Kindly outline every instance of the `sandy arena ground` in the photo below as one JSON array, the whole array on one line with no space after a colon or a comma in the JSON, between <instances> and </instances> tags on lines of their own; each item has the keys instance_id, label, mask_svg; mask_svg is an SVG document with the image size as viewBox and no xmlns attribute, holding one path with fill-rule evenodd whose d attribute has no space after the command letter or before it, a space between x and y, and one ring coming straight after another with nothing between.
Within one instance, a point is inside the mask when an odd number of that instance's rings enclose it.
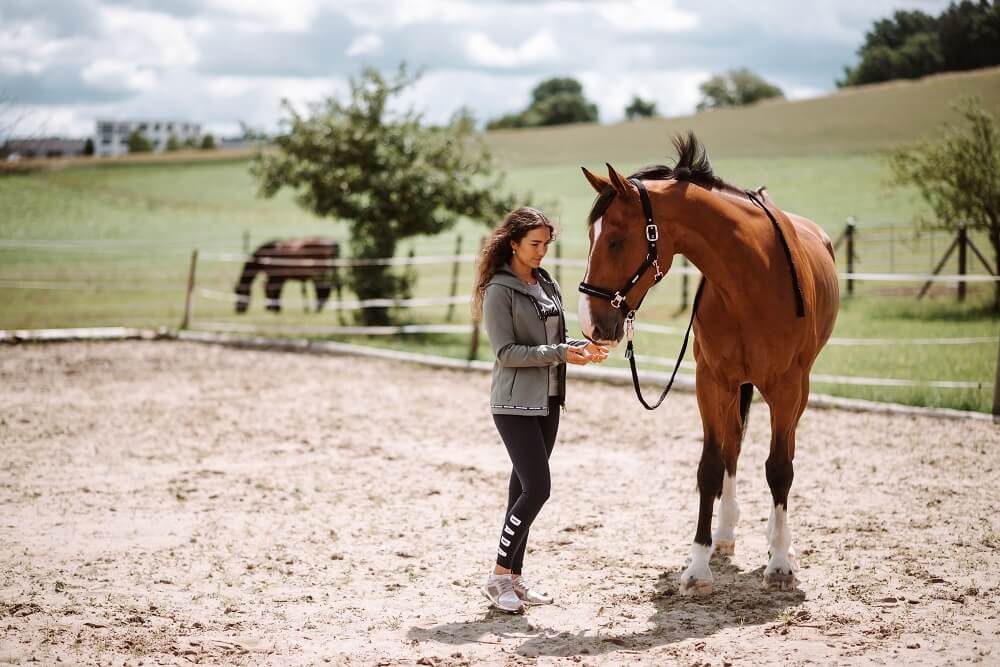
<instances>
[{"instance_id":1,"label":"sandy arena ground","mask_svg":"<svg viewBox=\"0 0 1000 667\"><path fill-rule=\"evenodd\" d=\"M802 567L800 590L773 594L761 590L769 496L762 470L769 438L766 405L754 402L738 485L742 515L735 558L713 561L717 591L701 600L677 594L696 519L695 473L702 433L693 395L677 393L655 414L641 410L628 388L575 381L553 460L553 495L532 529L526 571L558 594L557 604L513 617L489 611L478 590L500 530L509 464L486 408L489 377L380 361L169 342L4 345L0 361L0 663L139 664L704 664L943 664L1000 661L1000 430L991 423L879 416L813 409L800 425L790 516Z\"/></svg>"}]
</instances>

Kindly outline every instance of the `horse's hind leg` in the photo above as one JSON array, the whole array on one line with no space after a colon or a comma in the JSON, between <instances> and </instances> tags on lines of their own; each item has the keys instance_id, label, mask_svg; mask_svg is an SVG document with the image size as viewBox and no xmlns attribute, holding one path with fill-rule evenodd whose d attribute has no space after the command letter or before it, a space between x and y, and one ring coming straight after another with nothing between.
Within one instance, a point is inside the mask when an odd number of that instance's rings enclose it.
<instances>
[{"instance_id":1,"label":"horse's hind leg","mask_svg":"<svg viewBox=\"0 0 1000 667\"><path fill-rule=\"evenodd\" d=\"M284 282L284 278L268 275L265 285L265 291L267 299L267 303L266 310L277 313L281 311L281 305L280 301L281 293Z\"/></svg>"},{"instance_id":2,"label":"horse's hind leg","mask_svg":"<svg viewBox=\"0 0 1000 667\"><path fill-rule=\"evenodd\" d=\"M711 531L714 502L724 491L724 473L726 466L723 454L727 442L741 433L737 421L731 413L738 410L737 392L734 387L731 391L713 377L702 365L697 370L696 390L704 431L703 451L698 470L699 514L695 536L692 544L690 562L681 577L680 593L690 595L704 595L710 593L713 587L713 577L709 564L713 543Z\"/></svg>"},{"instance_id":3,"label":"horse's hind leg","mask_svg":"<svg viewBox=\"0 0 1000 667\"><path fill-rule=\"evenodd\" d=\"M740 514L735 492L736 471L749 408L753 393L753 386L749 384L742 384L738 394L739 408L734 412L731 406L727 406L724 416L727 421L737 418L739 423L735 426L727 424L727 434L734 435L723 442L723 461L725 467L716 529L713 535L713 553L724 556L732 556L735 551L735 530Z\"/></svg>"},{"instance_id":4,"label":"horse's hind leg","mask_svg":"<svg viewBox=\"0 0 1000 667\"><path fill-rule=\"evenodd\" d=\"M798 568L795 562L788 516L788 498L794 475L795 432L808 395L808 381L797 377L777 384L764 394L771 408L771 423L772 433L770 453L765 463L766 478L771 491L773 503L768 523L769 558L764 574L764 586L769 589L788 590L798 585L795 575Z\"/></svg>"}]
</instances>

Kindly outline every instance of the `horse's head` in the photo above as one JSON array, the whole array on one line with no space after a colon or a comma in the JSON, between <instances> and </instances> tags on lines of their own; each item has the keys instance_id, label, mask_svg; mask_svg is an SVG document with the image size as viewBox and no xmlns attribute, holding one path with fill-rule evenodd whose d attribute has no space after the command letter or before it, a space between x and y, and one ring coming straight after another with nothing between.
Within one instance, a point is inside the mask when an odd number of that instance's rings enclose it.
<instances>
[{"instance_id":1,"label":"horse's head","mask_svg":"<svg viewBox=\"0 0 1000 667\"><path fill-rule=\"evenodd\" d=\"M636 309L649 289L655 284L655 266L639 275L635 283L631 283L637 272L646 262L649 246L647 235L652 235L656 241L659 268L664 274L669 269L674 251L673 239L664 236L658 229L647 230L639 189L608 164L608 179L595 175L583 167L583 173L598 195L588 219L590 247L584 283L610 294L625 293L622 306L617 305L610 299L586 293L580 293L578 313L581 330L589 340L614 347L624 336L626 308Z\"/></svg>"}]
</instances>

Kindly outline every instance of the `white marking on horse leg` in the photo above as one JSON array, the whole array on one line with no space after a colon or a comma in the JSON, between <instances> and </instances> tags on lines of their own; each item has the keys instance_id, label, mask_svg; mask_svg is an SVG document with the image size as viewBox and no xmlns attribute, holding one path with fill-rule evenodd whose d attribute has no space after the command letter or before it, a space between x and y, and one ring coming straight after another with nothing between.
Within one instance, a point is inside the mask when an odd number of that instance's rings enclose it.
<instances>
[{"instance_id":1,"label":"white marking on horse leg","mask_svg":"<svg viewBox=\"0 0 1000 667\"><path fill-rule=\"evenodd\" d=\"M691 550L690 563L681 577L680 592L685 595L706 595L712 592L714 579L709 564L712 548L693 542Z\"/></svg>"},{"instance_id":2,"label":"white marking on horse leg","mask_svg":"<svg viewBox=\"0 0 1000 667\"><path fill-rule=\"evenodd\" d=\"M719 508L718 525L713 537L713 549L716 554L728 556L733 554L735 549L735 530L740 514L735 494L735 475L724 474L722 494Z\"/></svg>"},{"instance_id":3,"label":"white marking on horse leg","mask_svg":"<svg viewBox=\"0 0 1000 667\"><path fill-rule=\"evenodd\" d=\"M794 553L791 547L791 531L789 526L786 507L773 505L768 523L769 560L764 575L764 587L772 589L789 590L795 587L798 582L794 576L798 569L794 561Z\"/></svg>"}]
</instances>

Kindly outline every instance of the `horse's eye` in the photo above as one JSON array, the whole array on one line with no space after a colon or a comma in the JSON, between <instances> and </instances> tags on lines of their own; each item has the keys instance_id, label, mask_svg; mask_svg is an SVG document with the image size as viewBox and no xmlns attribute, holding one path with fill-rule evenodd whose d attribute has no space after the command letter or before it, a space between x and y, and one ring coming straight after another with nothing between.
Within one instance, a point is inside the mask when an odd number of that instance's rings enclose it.
<instances>
[{"instance_id":1,"label":"horse's eye","mask_svg":"<svg viewBox=\"0 0 1000 667\"><path fill-rule=\"evenodd\" d=\"M619 252L623 249L624 245L624 238L616 238L609 241L609 250L613 252Z\"/></svg>"}]
</instances>

